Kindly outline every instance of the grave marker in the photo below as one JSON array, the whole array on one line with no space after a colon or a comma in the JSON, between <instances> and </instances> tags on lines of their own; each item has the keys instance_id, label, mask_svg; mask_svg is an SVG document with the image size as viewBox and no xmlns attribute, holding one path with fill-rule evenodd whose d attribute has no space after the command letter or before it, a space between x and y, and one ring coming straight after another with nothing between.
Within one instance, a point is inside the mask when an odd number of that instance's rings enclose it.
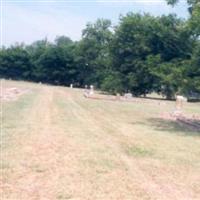
<instances>
[{"instance_id":1,"label":"grave marker","mask_svg":"<svg viewBox=\"0 0 200 200\"><path fill-rule=\"evenodd\" d=\"M178 95L176 97L175 112L175 114L181 114L183 109L183 106L184 102L187 102L187 99L185 97Z\"/></svg>"},{"instance_id":2,"label":"grave marker","mask_svg":"<svg viewBox=\"0 0 200 200\"><path fill-rule=\"evenodd\" d=\"M132 98L132 94L130 93L125 93L124 96L126 99L131 99Z\"/></svg>"},{"instance_id":3,"label":"grave marker","mask_svg":"<svg viewBox=\"0 0 200 200\"><path fill-rule=\"evenodd\" d=\"M90 90L89 94L92 95L94 94L94 86L92 85L90 85Z\"/></svg>"},{"instance_id":4,"label":"grave marker","mask_svg":"<svg viewBox=\"0 0 200 200\"><path fill-rule=\"evenodd\" d=\"M121 96L118 92L116 95L116 100L120 100Z\"/></svg>"}]
</instances>

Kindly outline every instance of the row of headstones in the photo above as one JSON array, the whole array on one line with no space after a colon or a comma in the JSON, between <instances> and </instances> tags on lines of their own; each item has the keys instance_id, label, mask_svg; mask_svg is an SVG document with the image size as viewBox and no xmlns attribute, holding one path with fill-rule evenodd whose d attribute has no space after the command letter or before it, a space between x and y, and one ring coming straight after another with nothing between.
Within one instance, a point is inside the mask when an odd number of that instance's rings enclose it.
<instances>
[{"instance_id":1,"label":"row of headstones","mask_svg":"<svg viewBox=\"0 0 200 200\"><path fill-rule=\"evenodd\" d=\"M175 109L173 113L173 114L178 115L182 115L183 111L183 107L184 103L186 103L188 101L186 97L178 95L176 96ZM131 99L133 97L131 93L126 93L124 96L125 99ZM117 94L116 97L116 99L120 100L121 98L120 94Z\"/></svg>"},{"instance_id":2,"label":"row of headstones","mask_svg":"<svg viewBox=\"0 0 200 200\"><path fill-rule=\"evenodd\" d=\"M182 112L183 106L184 103L188 101L187 100L185 97L178 95L176 97L175 111L174 112L178 114ZM85 86L84 95L88 97L89 95L93 95L94 93L94 86L92 85L90 85L89 90L87 85L85 85ZM133 98L132 97L132 94L130 93L125 93L124 96L124 98L129 99ZM121 96L118 92L116 95L116 99L119 100L120 100ZM73 84L70 84L70 88L73 88Z\"/></svg>"},{"instance_id":3,"label":"row of headstones","mask_svg":"<svg viewBox=\"0 0 200 200\"><path fill-rule=\"evenodd\" d=\"M94 93L94 86L92 85L89 86L89 90L87 85L85 85L85 87L84 94L88 96L89 95L93 95ZM73 84L70 84L70 88L73 88Z\"/></svg>"},{"instance_id":4,"label":"row of headstones","mask_svg":"<svg viewBox=\"0 0 200 200\"><path fill-rule=\"evenodd\" d=\"M92 85L89 86L89 91L88 88L88 87L86 84L85 86L85 91L84 92L89 94L92 95L94 94L94 86ZM127 100L128 99L132 98L132 94L130 93L125 93L124 96ZM121 96L118 92L116 95L117 98L120 98ZM70 84L70 88L73 88L73 84Z\"/></svg>"}]
</instances>

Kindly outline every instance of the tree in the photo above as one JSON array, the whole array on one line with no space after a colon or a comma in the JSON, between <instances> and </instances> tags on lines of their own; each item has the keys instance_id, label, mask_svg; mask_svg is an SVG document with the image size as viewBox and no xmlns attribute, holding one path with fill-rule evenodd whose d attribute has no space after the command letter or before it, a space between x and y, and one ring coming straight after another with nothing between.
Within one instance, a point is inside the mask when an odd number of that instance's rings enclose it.
<instances>
[{"instance_id":1,"label":"tree","mask_svg":"<svg viewBox=\"0 0 200 200\"><path fill-rule=\"evenodd\" d=\"M45 44L42 48L41 54L37 58L35 64L35 70L37 73L36 75L40 74L40 76L35 77L41 81L51 83L51 84L68 85L72 82L74 82L75 76L74 78L74 74L77 72L74 68L74 64L73 51L74 46L71 40L62 36L63 37L58 37L55 42L55 44ZM36 52L36 53L41 50L41 46L37 47L39 48ZM33 57L35 56L34 54Z\"/></svg>"},{"instance_id":2,"label":"tree","mask_svg":"<svg viewBox=\"0 0 200 200\"><path fill-rule=\"evenodd\" d=\"M192 9L189 21L182 20L173 15L154 17L148 14L139 14L129 13L125 16L121 16L119 24L113 29L112 25L110 20L103 19L99 19L94 23L88 23L82 34L82 40L75 42L65 36L60 36L56 38L54 42L50 42L46 39L37 41L30 45L17 45L0 49L0 77L29 80L38 82L40 81L52 84L61 85L68 85L72 83L77 86L81 87L92 84L97 88L113 93L121 93L130 92L137 96L155 92L160 93L170 99L178 92L187 94L200 92L200 74L199 70L200 62L200 44L197 35L198 31L192 27L191 23L197 23L192 18L195 14L198 3L191 2Z\"/></svg>"},{"instance_id":3,"label":"tree","mask_svg":"<svg viewBox=\"0 0 200 200\"><path fill-rule=\"evenodd\" d=\"M77 46L77 61L81 62L81 65L80 76L82 80L81 83L84 84L92 84L96 86L96 87L100 87L102 80L103 80L106 73L109 62L110 57L109 56L109 50L108 52L109 43L112 37L111 27L111 23L110 20L100 19L98 19L94 24L90 23L89 22L84 30L83 29L82 35L82 39Z\"/></svg>"},{"instance_id":4,"label":"tree","mask_svg":"<svg viewBox=\"0 0 200 200\"><path fill-rule=\"evenodd\" d=\"M112 72L112 71L108 74L107 75L102 82L101 87L101 89L110 93L114 94L118 93L122 93L123 92L122 79L120 76L120 74L116 72Z\"/></svg>"},{"instance_id":5,"label":"tree","mask_svg":"<svg viewBox=\"0 0 200 200\"><path fill-rule=\"evenodd\" d=\"M73 41L68 37L64 36L58 36L57 38L56 36L55 42L56 46L63 47L73 45Z\"/></svg>"},{"instance_id":6,"label":"tree","mask_svg":"<svg viewBox=\"0 0 200 200\"><path fill-rule=\"evenodd\" d=\"M176 59L178 60L174 60L171 62L163 62L159 64L154 72L152 72L155 76L157 79L157 83L158 85L155 90L158 93L160 93L168 99L172 99L175 98L175 95L182 92L182 91L184 87L184 66L182 62L183 61Z\"/></svg>"},{"instance_id":7,"label":"tree","mask_svg":"<svg viewBox=\"0 0 200 200\"><path fill-rule=\"evenodd\" d=\"M41 64L40 66L40 59L41 57L50 46L51 44L46 40L48 39L43 39L45 40L40 40L35 42L30 45L29 44L26 48L27 53L28 52L32 65L33 65L31 74L33 82L34 81L40 81L44 82L45 80L45 70Z\"/></svg>"},{"instance_id":8,"label":"tree","mask_svg":"<svg viewBox=\"0 0 200 200\"><path fill-rule=\"evenodd\" d=\"M160 79L165 77L165 72L164 68L170 69L170 62L173 69L175 60L181 59L182 60L190 58L192 50L192 40L187 32L184 28L184 22L179 19L174 15L155 17L146 14L144 15L129 13L125 16L120 18L120 25L116 28L114 37L111 45L111 52L114 70L121 73L123 88L124 92L129 90L136 95L144 95L153 91L161 91L161 82L164 83L164 79L162 82ZM165 63L166 67L162 66L158 77L158 73L154 73L159 69L161 63ZM174 96L167 93L166 96ZM173 70L171 70L172 74Z\"/></svg>"},{"instance_id":9,"label":"tree","mask_svg":"<svg viewBox=\"0 0 200 200\"><path fill-rule=\"evenodd\" d=\"M187 23L188 27L193 35L197 37L200 35L200 1L198 0L187 0L188 6L188 10L190 14L190 17ZM181 0L166 0L168 4L173 5L173 6L179 2Z\"/></svg>"},{"instance_id":10,"label":"tree","mask_svg":"<svg viewBox=\"0 0 200 200\"><path fill-rule=\"evenodd\" d=\"M196 93L200 93L200 44L199 40L200 32L200 1L198 0L187 0L189 13L190 13L190 16L187 22L186 21L186 26L190 34L190 38L191 37L195 38L195 42L193 44L193 50L191 60L188 62L186 63L188 64L185 68L185 77L186 75L185 85L184 90L185 88L185 92L190 94L195 92ZM178 0L167 0L169 4L174 5L180 1Z\"/></svg>"},{"instance_id":11,"label":"tree","mask_svg":"<svg viewBox=\"0 0 200 200\"><path fill-rule=\"evenodd\" d=\"M186 88L186 92L190 94L195 93L199 93L200 95L200 42L198 42L198 44L195 48L193 53L191 61L189 63L185 69L185 71L187 79L187 85L185 86Z\"/></svg>"},{"instance_id":12,"label":"tree","mask_svg":"<svg viewBox=\"0 0 200 200\"><path fill-rule=\"evenodd\" d=\"M30 58L23 45L15 45L17 46L12 46L9 48L5 49L5 48L0 51L0 76L6 78L19 79L30 80L31 78L32 66Z\"/></svg>"}]
</instances>

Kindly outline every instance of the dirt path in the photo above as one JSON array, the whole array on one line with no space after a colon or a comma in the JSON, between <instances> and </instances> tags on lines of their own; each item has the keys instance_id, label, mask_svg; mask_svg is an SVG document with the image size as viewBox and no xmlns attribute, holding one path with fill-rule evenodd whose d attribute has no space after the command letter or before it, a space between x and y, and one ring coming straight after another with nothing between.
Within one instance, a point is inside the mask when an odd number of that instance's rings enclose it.
<instances>
[{"instance_id":1,"label":"dirt path","mask_svg":"<svg viewBox=\"0 0 200 200\"><path fill-rule=\"evenodd\" d=\"M1 189L2 199L19 200L54 200L58 199L95 200L118 200L151 199L188 199L195 199L195 195L189 189L186 191L172 181L170 184L166 182L167 178L160 181L143 170L140 164L142 163L136 159L129 158L122 150L121 145L130 139L128 136L129 127L109 117L108 113L102 116L100 111L97 118L91 110L84 107L78 102L73 94L68 90L52 87L43 86L39 95L29 111L25 122L26 126L22 129L16 130L16 136L13 140L15 144L15 151L9 150L6 154L8 161L12 161L7 169L5 169ZM17 134L17 130L23 132L23 134ZM134 137L130 138L134 141Z\"/></svg>"}]
</instances>

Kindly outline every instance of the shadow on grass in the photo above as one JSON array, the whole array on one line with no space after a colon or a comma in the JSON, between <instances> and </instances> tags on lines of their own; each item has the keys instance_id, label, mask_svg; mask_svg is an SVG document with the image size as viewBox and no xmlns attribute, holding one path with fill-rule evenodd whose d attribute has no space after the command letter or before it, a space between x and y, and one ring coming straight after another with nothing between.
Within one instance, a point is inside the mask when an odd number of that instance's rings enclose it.
<instances>
[{"instance_id":1,"label":"shadow on grass","mask_svg":"<svg viewBox=\"0 0 200 200\"><path fill-rule=\"evenodd\" d=\"M174 121L166 119L158 118L150 118L145 121L147 122L140 123L140 124L152 127L154 130L159 131L165 132L169 132L172 134L174 134L186 136L200 136L200 129L197 128L186 124L178 121ZM197 122L196 120L193 122ZM199 119L198 122L199 123L200 123ZM139 123L134 123L137 124Z\"/></svg>"},{"instance_id":2,"label":"shadow on grass","mask_svg":"<svg viewBox=\"0 0 200 200\"><path fill-rule=\"evenodd\" d=\"M136 97L134 98L139 98L152 100L167 101L172 101L172 102L176 100L174 99L168 99L160 97L148 97L150 96L145 97L139 96L141 97ZM200 99L189 99L186 101L193 103L200 103Z\"/></svg>"},{"instance_id":3,"label":"shadow on grass","mask_svg":"<svg viewBox=\"0 0 200 200\"><path fill-rule=\"evenodd\" d=\"M166 101L175 101L175 99L168 99L161 97L152 97L148 96L144 97L140 96L141 97L134 97L137 98L146 99L153 100Z\"/></svg>"}]
</instances>

